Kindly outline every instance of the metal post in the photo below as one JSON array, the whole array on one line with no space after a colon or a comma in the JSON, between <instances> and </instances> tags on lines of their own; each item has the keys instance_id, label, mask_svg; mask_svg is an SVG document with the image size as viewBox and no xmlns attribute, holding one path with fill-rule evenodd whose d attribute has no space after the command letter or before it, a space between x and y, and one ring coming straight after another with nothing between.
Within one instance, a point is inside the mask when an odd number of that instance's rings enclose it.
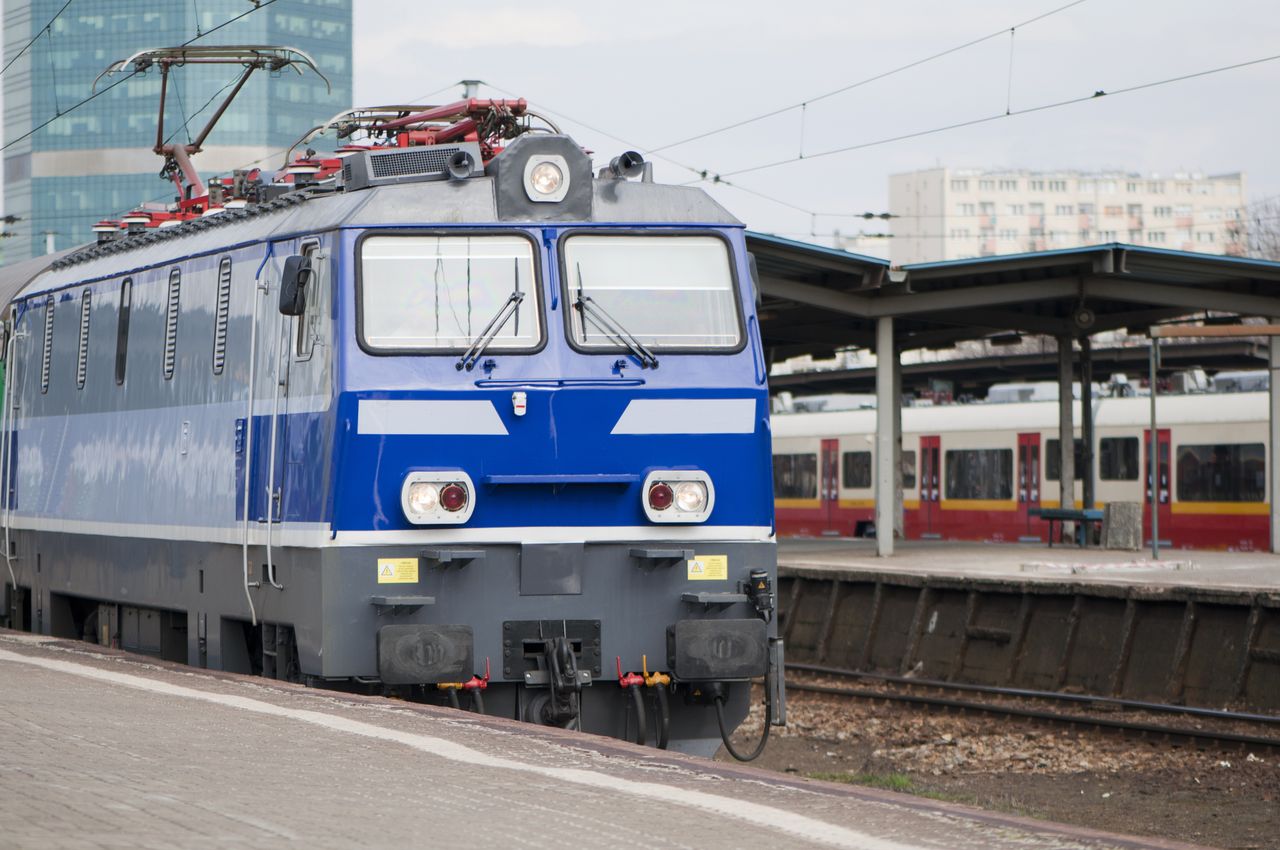
<instances>
[{"instance_id":1,"label":"metal post","mask_svg":"<svg viewBox=\"0 0 1280 850\"><path fill-rule=\"evenodd\" d=\"M902 465L902 406L903 392L902 373L900 352L895 348L892 362L893 370L893 396L894 404L893 437L894 525L895 536L899 539L905 538Z\"/></svg>"},{"instance_id":2,"label":"metal post","mask_svg":"<svg viewBox=\"0 0 1280 850\"><path fill-rule=\"evenodd\" d=\"M1057 337L1059 360L1059 419L1060 463L1060 508L1069 510L1075 508L1074 489L1074 434L1073 361L1072 338L1066 335Z\"/></svg>"},{"instance_id":3,"label":"metal post","mask_svg":"<svg viewBox=\"0 0 1280 850\"><path fill-rule=\"evenodd\" d=\"M1273 336L1268 339L1269 353L1269 438L1268 460L1269 478L1270 548L1273 553L1280 553L1280 497L1280 466L1277 462L1280 450L1280 338Z\"/></svg>"},{"instance_id":4,"label":"metal post","mask_svg":"<svg viewBox=\"0 0 1280 850\"><path fill-rule=\"evenodd\" d=\"M1094 413L1092 398L1093 368L1091 346L1091 338L1086 335L1080 339L1080 361L1082 417L1081 422L1084 470L1075 470L1083 485L1083 508L1087 510L1095 508L1096 504L1095 483L1096 479L1095 446L1096 448Z\"/></svg>"},{"instance_id":5,"label":"metal post","mask_svg":"<svg viewBox=\"0 0 1280 850\"><path fill-rule=\"evenodd\" d=\"M1152 337L1149 358L1150 414L1150 428L1148 480L1150 508L1151 549L1153 561L1159 559L1158 491L1159 487L1158 450L1159 441L1158 436L1156 407L1157 393L1157 368L1159 339Z\"/></svg>"},{"instance_id":6,"label":"metal post","mask_svg":"<svg viewBox=\"0 0 1280 850\"><path fill-rule=\"evenodd\" d=\"M877 403L876 426L876 465L875 516L877 555L883 557L892 555L894 550L894 472L895 442L894 427L895 417L894 408L901 400L893 397L893 362L897 357L893 339L894 321L892 317L879 317L876 323L876 387Z\"/></svg>"}]
</instances>

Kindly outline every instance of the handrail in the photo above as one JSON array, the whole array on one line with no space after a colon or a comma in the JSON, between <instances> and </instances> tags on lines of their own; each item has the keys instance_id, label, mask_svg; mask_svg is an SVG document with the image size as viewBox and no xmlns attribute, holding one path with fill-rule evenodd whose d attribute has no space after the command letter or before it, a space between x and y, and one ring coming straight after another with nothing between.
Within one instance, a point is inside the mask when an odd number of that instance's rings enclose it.
<instances>
[{"instance_id":1,"label":"handrail","mask_svg":"<svg viewBox=\"0 0 1280 850\"><path fill-rule=\"evenodd\" d=\"M266 579L273 588L283 590L284 586L276 582L272 548L273 528L275 521L274 499L275 493L275 477L280 390L281 386L281 360L288 356L285 319L282 314L276 333L275 367L271 426L268 463L268 482L266 488ZM269 284L265 291L269 291Z\"/></svg>"},{"instance_id":2,"label":"handrail","mask_svg":"<svg viewBox=\"0 0 1280 850\"><path fill-rule=\"evenodd\" d=\"M0 413L0 433L3 437L4 444L0 451L0 484L3 488L4 557L15 593L18 587L13 561L10 539L10 518L11 505L10 470L13 440L9 430L14 422L10 403L12 385L15 377L13 367L13 355L16 337L16 329L11 325L6 343L5 374L3 397L3 409Z\"/></svg>"}]
</instances>

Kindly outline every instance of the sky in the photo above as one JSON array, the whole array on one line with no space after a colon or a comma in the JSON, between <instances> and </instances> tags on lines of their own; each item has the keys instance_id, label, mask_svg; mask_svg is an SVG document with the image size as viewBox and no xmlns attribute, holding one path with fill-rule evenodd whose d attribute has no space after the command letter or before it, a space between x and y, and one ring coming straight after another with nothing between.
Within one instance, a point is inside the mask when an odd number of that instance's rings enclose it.
<instances>
[{"instance_id":1,"label":"sky","mask_svg":"<svg viewBox=\"0 0 1280 850\"><path fill-rule=\"evenodd\" d=\"M1273 0L1084 0L1054 13L1072 0L952 0L736 2L651 2L619 5L582 2L503 3L477 8L410 0L354 0L355 103L445 102L460 92L459 79L482 79L481 96L522 96L596 154L597 167L627 148L645 152L660 182L696 181L701 170L720 175L734 186L702 181L708 192L752 229L830 244L832 233L883 229L853 216L888 209L888 175L932 166L1224 173L1244 171L1250 201L1280 194L1280 159L1275 152L1280 119L1273 97L1280 83L1280 60L1194 79L826 156L814 154L1152 82L1280 54L1280 9ZM659 147L759 115L811 101L809 106L657 152ZM995 37L830 97L820 96L987 36ZM784 160L789 163L729 177L731 172Z\"/></svg>"}]
</instances>

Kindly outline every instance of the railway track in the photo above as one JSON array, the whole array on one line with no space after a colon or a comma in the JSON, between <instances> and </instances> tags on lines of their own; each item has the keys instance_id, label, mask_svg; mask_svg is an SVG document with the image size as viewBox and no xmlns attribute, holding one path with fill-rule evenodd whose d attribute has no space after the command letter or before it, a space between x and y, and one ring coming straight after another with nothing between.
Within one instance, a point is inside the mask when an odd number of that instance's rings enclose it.
<instances>
[{"instance_id":1,"label":"railway track","mask_svg":"<svg viewBox=\"0 0 1280 850\"><path fill-rule=\"evenodd\" d=\"M817 693L862 700L908 704L930 710L985 714L1073 728L1092 728L1144 739L1226 749L1264 749L1280 752L1280 716L1245 713L1095 696L955 683L857 671L803 663L787 663L787 672L817 677L877 682L878 688L837 686L788 675L787 690ZM1154 722L1149 715L1178 717L1183 723ZM1123 712L1140 713L1148 717L1128 718L1114 715ZM1045 707L1049 705L1073 707L1073 711Z\"/></svg>"}]
</instances>

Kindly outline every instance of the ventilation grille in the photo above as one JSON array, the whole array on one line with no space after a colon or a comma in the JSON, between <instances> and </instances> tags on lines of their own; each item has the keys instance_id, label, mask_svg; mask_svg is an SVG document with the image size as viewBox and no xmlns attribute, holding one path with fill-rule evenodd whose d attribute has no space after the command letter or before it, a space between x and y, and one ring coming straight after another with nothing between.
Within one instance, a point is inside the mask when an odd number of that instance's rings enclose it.
<instances>
[{"instance_id":1,"label":"ventilation grille","mask_svg":"<svg viewBox=\"0 0 1280 850\"><path fill-rule=\"evenodd\" d=\"M450 157L456 152L457 148L421 147L370 156L371 173L375 179L410 175L422 175L446 172Z\"/></svg>"},{"instance_id":2,"label":"ventilation grille","mask_svg":"<svg viewBox=\"0 0 1280 850\"><path fill-rule=\"evenodd\" d=\"M171 379L174 373L176 354L176 342L179 306L180 280L180 273L179 269L172 269L170 277L168 295L168 302L166 314L165 341L163 364L164 375L165 379Z\"/></svg>"},{"instance_id":3,"label":"ventilation grille","mask_svg":"<svg viewBox=\"0 0 1280 850\"><path fill-rule=\"evenodd\" d=\"M353 174L352 168L349 157L343 161L343 180L344 184L348 184L351 182Z\"/></svg>"},{"instance_id":4,"label":"ventilation grille","mask_svg":"<svg viewBox=\"0 0 1280 850\"><path fill-rule=\"evenodd\" d=\"M222 374L225 366L229 311L231 295L231 258L224 258L220 261L214 339L213 364L213 374Z\"/></svg>"},{"instance_id":5,"label":"ventilation grille","mask_svg":"<svg viewBox=\"0 0 1280 850\"><path fill-rule=\"evenodd\" d=\"M46 312L45 319L42 358L41 377L41 393L47 393L50 381L50 369L53 339L54 321L54 309L55 299L51 293L47 298L45 306Z\"/></svg>"},{"instance_id":6,"label":"ventilation grille","mask_svg":"<svg viewBox=\"0 0 1280 850\"><path fill-rule=\"evenodd\" d=\"M77 364L76 381L78 389L83 389L86 382L91 303L91 292L87 288L83 291L80 324L80 329Z\"/></svg>"}]
</instances>

